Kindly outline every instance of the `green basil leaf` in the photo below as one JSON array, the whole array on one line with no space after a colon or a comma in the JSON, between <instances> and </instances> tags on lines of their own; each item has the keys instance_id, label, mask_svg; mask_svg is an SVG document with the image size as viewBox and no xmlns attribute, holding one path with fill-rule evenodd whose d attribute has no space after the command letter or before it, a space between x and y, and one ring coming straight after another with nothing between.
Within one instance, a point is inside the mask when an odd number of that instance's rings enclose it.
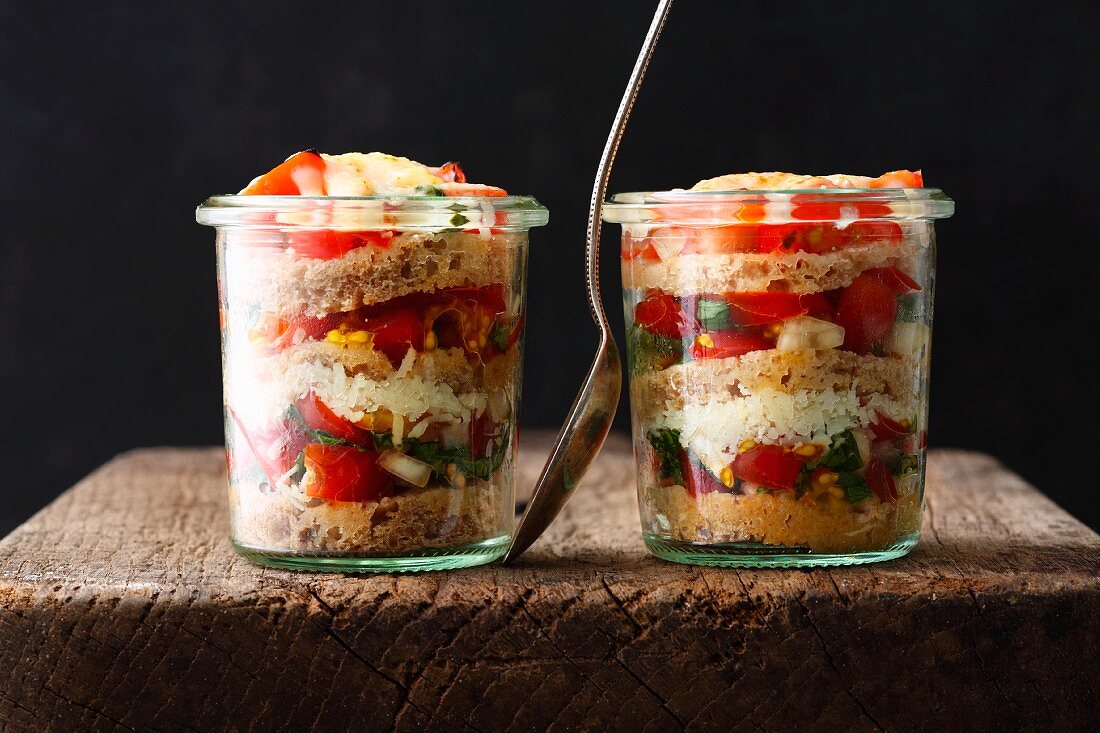
<instances>
[{"instance_id":1,"label":"green basil leaf","mask_svg":"<svg viewBox=\"0 0 1100 733\"><path fill-rule=\"evenodd\" d=\"M665 428L655 431L649 431L646 436L660 460L659 474L660 478L668 478L680 485L684 485L684 479L680 456L681 447L680 440L680 431L672 429Z\"/></svg>"},{"instance_id":2,"label":"green basil leaf","mask_svg":"<svg viewBox=\"0 0 1100 733\"><path fill-rule=\"evenodd\" d=\"M858 475L850 471L840 471L837 480L837 484L845 490L847 499L850 504L854 504L870 497L872 493L871 489L865 481Z\"/></svg>"},{"instance_id":3,"label":"green basil leaf","mask_svg":"<svg viewBox=\"0 0 1100 733\"><path fill-rule=\"evenodd\" d=\"M734 325L731 320L729 303L723 300L699 299L696 306L696 316L703 329L707 331L729 330Z\"/></svg>"}]
</instances>

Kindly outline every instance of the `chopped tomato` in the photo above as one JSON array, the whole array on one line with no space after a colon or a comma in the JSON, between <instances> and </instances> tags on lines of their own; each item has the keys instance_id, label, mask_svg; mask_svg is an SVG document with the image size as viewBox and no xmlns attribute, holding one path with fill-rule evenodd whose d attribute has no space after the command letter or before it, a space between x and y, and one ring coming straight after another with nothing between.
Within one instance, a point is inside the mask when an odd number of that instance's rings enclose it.
<instances>
[{"instance_id":1,"label":"chopped tomato","mask_svg":"<svg viewBox=\"0 0 1100 733\"><path fill-rule=\"evenodd\" d=\"M325 165L323 158L315 151L310 150L294 154L269 172L256 178L242 191L240 195L292 195L321 196L325 195L324 173Z\"/></svg>"},{"instance_id":2,"label":"chopped tomato","mask_svg":"<svg viewBox=\"0 0 1100 733\"><path fill-rule=\"evenodd\" d=\"M660 260L660 256L649 238L642 238L635 240L629 232L624 232L621 242L621 256L623 259L630 260L638 258L650 262L655 262Z\"/></svg>"},{"instance_id":3,"label":"chopped tomato","mask_svg":"<svg viewBox=\"0 0 1100 733\"><path fill-rule=\"evenodd\" d=\"M410 348L419 351L423 349L424 327L419 311L414 308L404 308L367 320L366 329L374 334L374 347L385 354L395 366L403 360Z\"/></svg>"},{"instance_id":4,"label":"chopped tomato","mask_svg":"<svg viewBox=\"0 0 1100 733\"><path fill-rule=\"evenodd\" d=\"M923 188L923 177L921 171L898 170L886 173L870 181L868 185L869 188Z\"/></svg>"},{"instance_id":5,"label":"chopped tomato","mask_svg":"<svg viewBox=\"0 0 1100 733\"><path fill-rule=\"evenodd\" d=\"M872 458L867 467L864 478L874 494L882 501L896 501L899 497L894 479L885 463L877 458Z\"/></svg>"},{"instance_id":6,"label":"chopped tomato","mask_svg":"<svg viewBox=\"0 0 1100 733\"><path fill-rule=\"evenodd\" d=\"M691 496L697 498L703 494L715 492L729 493L733 490L723 484L707 469L697 461L692 459L687 451L681 447L680 454L681 471L684 477L685 487Z\"/></svg>"},{"instance_id":7,"label":"chopped tomato","mask_svg":"<svg viewBox=\"0 0 1100 733\"><path fill-rule=\"evenodd\" d=\"M634 311L634 321L638 325L652 333L670 338L679 338L689 330L682 307L674 297L658 289L650 291L643 300L636 305Z\"/></svg>"},{"instance_id":8,"label":"chopped tomato","mask_svg":"<svg viewBox=\"0 0 1100 733\"><path fill-rule=\"evenodd\" d=\"M847 243L848 236L833 224L823 223L786 223L784 224L765 224L758 227L755 244L755 251L759 253L784 253L806 251L816 253L834 251Z\"/></svg>"},{"instance_id":9,"label":"chopped tomato","mask_svg":"<svg viewBox=\"0 0 1100 733\"><path fill-rule=\"evenodd\" d=\"M437 185L444 195L450 197L500 197L507 196L506 190L498 187L482 184L477 184L454 181L456 182L445 182Z\"/></svg>"},{"instance_id":10,"label":"chopped tomato","mask_svg":"<svg viewBox=\"0 0 1100 733\"><path fill-rule=\"evenodd\" d=\"M344 231L325 229L323 230L301 230L291 231L286 234L288 246L302 257L325 260L338 258L350 251L368 245L383 249L388 247L394 235L394 231Z\"/></svg>"},{"instance_id":11,"label":"chopped tomato","mask_svg":"<svg viewBox=\"0 0 1100 733\"><path fill-rule=\"evenodd\" d=\"M735 477L776 490L792 490L807 458L802 457L777 445L762 445L738 454L732 465L732 471Z\"/></svg>"},{"instance_id":12,"label":"chopped tomato","mask_svg":"<svg viewBox=\"0 0 1100 733\"><path fill-rule=\"evenodd\" d=\"M314 430L322 431L340 439L360 444L366 443L367 437L367 432L348 420L337 415L312 392L296 401L297 408L308 426Z\"/></svg>"},{"instance_id":13,"label":"chopped tomato","mask_svg":"<svg viewBox=\"0 0 1100 733\"><path fill-rule=\"evenodd\" d=\"M365 502L376 501L389 493L393 483L393 476L377 465L378 452L362 451L352 446L332 446L317 444L311 444L305 447L305 466L312 474L312 480L306 483L305 492L308 497L341 502Z\"/></svg>"},{"instance_id":14,"label":"chopped tomato","mask_svg":"<svg viewBox=\"0 0 1100 733\"><path fill-rule=\"evenodd\" d=\"M438 167L430 170L445 182L466 183L466 177L459 163L455 162L448 162Z\"/></svg>"},{"instance_id":15,"label":"chopped tomato","mask_svg":"<svg viewBox=\"0 0 1100 733\"><path fill-rule=\"evenodd\" d=\"M730 318L733 323L741 326L764 325L807 314L823 314L831 312L831 306L827 299L820 294L805 294L758 292L733 292L725 294L724 298L730 305Z\"/></svg>"},{"instance_id":16,"label":"chopped tomato","mask_svg":"<svg viewBox=\"0 0 1100 733\"><path fill-rule=\"evenodd\" d=\"M886 221L856 221L848 226L847 233L855 243L864 244L896 244L901 242L903 238L903 231L898 223ZM861 211L861 215L869 215Z\"/></svg>"},{"instance_id":17,"label":"chopped tomato","mask_svg":"<svg viewBox=\"0 0 1100 733\"><path fill-rule=\"evenodd\" d=\"M908 430L900 423L884 415L880 412L876 412L876 421L870 425L870 429L874 433L876 440L891 440L908 435Z\"/></svg>"},{"instance_id":18,"label":"chopped tomato","mask_svg":"<svg viewBox=\"0 0 1100 733\"><path fill-rule=\"evenodd\" d=\"M262 430L253 429L249 430L231 407L227 407L227 411L246 441L261 470L272 484L293 467L306 444L306 436L297 424L278 422Z\"/></svg>"},{"instance_id":19,"label":"chopped tomato","mask_svg":"<svg viewBox=\"0 0 1100 733\"><path fill-rule=\"evenodd\" d=\"M729 330L700 334L696 337L691 345L690 352L694 359L705 359L726 358L740 356L754 351L771 349L775 345L766 338L737 330Z\"/></svg>"},{"instance_id":20,"label":"chopped tomato","mask_svg":"<svg viewBox=\"0 0 1100 733\"><path fill-rule=\"evenodd\" d=\"M893 327L897 313L899 295L921 287L917 283L896 268L876 268L862 273L847 287L841 292L835 316L836 323L846 329L842 348L859 353L866 353L883 342Z\"/></svg>"}]
</instances>

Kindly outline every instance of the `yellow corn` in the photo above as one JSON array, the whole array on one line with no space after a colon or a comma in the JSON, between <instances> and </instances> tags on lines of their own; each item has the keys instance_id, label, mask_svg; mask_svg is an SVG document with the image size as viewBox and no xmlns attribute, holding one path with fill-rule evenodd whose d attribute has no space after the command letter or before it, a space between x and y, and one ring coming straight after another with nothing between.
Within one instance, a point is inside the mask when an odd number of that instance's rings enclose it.
<instances>
[{"instance_id":1,"label":"yellow corn","mask_svg":"<svg viewBox=\"0 0 1100 733\"><path fill-rule=\"evenodd\" d=\"M696 345L705 348L713 348L714 344L713 340L709 334L704 333L697 336L695 340Z\"/></svg>"},{"instance_id":2,"label":"yellow corn","mask_svg":"<svg viewBox=\"0 0 1100 733\"><path fill-rule=\"evenodd\" d=\"M332 343L339 344L346 344L347 339L344 333L337 329L333 329L328 332L326 336L326 340Z\"/></svg>"},{"instance_id":3,"label":"yellow corn","mask_svg":"<svg viewBox=\"0 0 1100 733\"><path fill-rule=\"evenodd\" d=\"M436 336L433 331L429 331L425 336L424 343L425 350L433 350L438 346L438 341Z\"/></svg>"},{"instance_id":4,"label":"yellow corn","mask_svg":"<svg viewBox=\"0 0 1100 733\"><path fill-rule=\"evenodd\" d=\"M477 340L471 339L467 341L467 347L469 351L478 351L478 345Z\"/></svg>"},{"instance_id":5,"label":"yellow corn","mask_svg":"<svg viewBox=\"0 0 1100 733\"><path fill-rule=\"evenodd\" d=\"M457 472L453 479L453 483L454 487L460 490L465 489L466 485L466 478L465 474L461 472Z\"/></svg>"},{"instance_id":6,"label":"yellow corn","mask_svg":"<svg viewBox=\"0 0 1100 733\"><path fill-rule=\"evenodd\" d=\"M450 480L454 478L456 474L457 470L456 464L452 463L448 463L445 468L445 476Z\"/></svg>"},{"instance_id":7,"label":"yellow corn","mask_svg":"<svg viewBox=\"0 0 1100 733\"><path fill-rule=\"evenodd\" d=\"M730 467L724 467L720 473L720 479L724 486L728 487L732 487L734 483L734 476Z\"/></svg>"},{"instance_id":8,"label":"yellow corn","mask_svg":"<svg viewBox=\"0 0 1100 733\"><path fill-rule=\"evenodd\" d=\"M909 418L904 418L899 421L899 423L905 430L909 430L911 424Z\"/></svg>"},{"instance_id":9,"label":"yellow corn","mask_svg":"<svg viewBox=\"0 0 1100 733\"><path fill-rule=\"evenodd\" d=\"M813 444L802 444L795 448L793 452L804 457L811 457L817 454L818 448Z\"/></svg>"},{"instance_id":10,"label":"yellow corn","mask_svg":"<svg viewBox=\"0 0 1100 733\"><path fill-rule=\"evenodd\" d=\"M739 444L738 449L739 452L746 452L755 448L757 444L755 440L751 439L746 439Z\"/></svg>"},{"instance_id":11,"label":"yellow corn","mask_svg":"<svg viewBox=\"0 0 1100 733\"><path fill-rule=\"evenodd\" d=\"M372 337L371 333L367 331L354 331L347 334L346 339L349 342L357 344L365 344L370 342Z\"/></svg>"},{"instance_id":12,"label":"yellow corn","mask_svg":"<svg viewBox=\"0 0 1100 733\"><path fill-rule=\"evenodd\" d=\"M838 477L837 472L827 471L815 478L816 482L823 486L829 486L835 483Z\"/></svg>"},{"instance_id":13,"label":"yellow corn","mask_svg":"<svg viewBox=\"0 0 1100 733\"><path fill-rule=\"evenodd\" d=\"M483 350L487 344L487 337L483 334L478 336L478 347Z\"/></svg>"},{"instance_id":14,"label":"yellow corn","mask_svg":"<svg viewBox=\"0 0 1100 733\"><path fill-rule=\"evenodd\" d=\"M493 319L488 315L483 315L480 320L481 327L483 330L487 330Z\"/></svg>"},{"instance_id":15,"label":"yellow corn","mask_svg":"<svg viewBox=\"0 0 1100 733\"><path fill-rule=\"evenodd\" d=\"M831 496L836 498L841 499L845 497L845 493L844 489L838 486L831 486L828 490L828 492Z\"/></svg>"}]
</instances>

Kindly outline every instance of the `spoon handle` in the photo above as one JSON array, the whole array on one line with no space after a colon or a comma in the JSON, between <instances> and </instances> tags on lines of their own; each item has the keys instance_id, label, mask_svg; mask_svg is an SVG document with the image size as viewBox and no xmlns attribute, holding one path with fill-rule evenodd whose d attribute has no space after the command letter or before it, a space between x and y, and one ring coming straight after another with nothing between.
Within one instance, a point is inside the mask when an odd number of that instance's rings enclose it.
<instances>
[{"instance_id":1,"label":"spoon handle","mask_svg":"<svg viewBox=\"0 0 1100 733\"><path fill-rule=\"evenodd\" d=\"M522 554L542 533L559 512L603 445L615 414L621 392L622 372L621 361L603 306L599 282L599 251L602 209L611 168L642 81L673 0L660 0L619 106L601 157L592 193L587 230L586 269L587 298L592 316L600 332L599 348L581 389L572 406L535 488L532 498L503 560L505 564Z\"/></svg>"}]
</instances>

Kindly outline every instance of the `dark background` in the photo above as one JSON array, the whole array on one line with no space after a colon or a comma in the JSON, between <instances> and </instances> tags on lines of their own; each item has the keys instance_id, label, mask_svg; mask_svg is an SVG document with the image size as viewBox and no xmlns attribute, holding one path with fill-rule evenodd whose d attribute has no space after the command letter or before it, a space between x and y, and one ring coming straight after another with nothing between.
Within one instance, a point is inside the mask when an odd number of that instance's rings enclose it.
<instances>
[{"instance_id":1,"label":"dark background","mask_svg":"<svg viewBox=\"0 0 1100 733\"><path fill-rule=\"evenodd\" d=\"M194 223L193 207L210 194L232 192L298 149L386 151L434 164L459 159L473 179L536 195L551 209L551 224L533 235L524 425L553 426L561 420L596 346L582 291L584 224L592 175L619 96L649 20L651 2L523 2L77 3L0 2L0 239L3 243L0 378L4 390L7 469L0 490L0 530L5 532L108 457L134 446L219 443L222 439L213 232ZM958 201L958 215L938 225L940 244L931 437L933 446L961 446L992 452L1094 527L1100 524L1095 480L1097 379L1097 176L1100 164L1096 4L937 2L901 3L761 3L678 0L612 175L612 191L676 187L734 170L875 173L912 166ZM607 228L604 271L610 310L621 326L615 232Z\"/></svg>"}]
</instances>

